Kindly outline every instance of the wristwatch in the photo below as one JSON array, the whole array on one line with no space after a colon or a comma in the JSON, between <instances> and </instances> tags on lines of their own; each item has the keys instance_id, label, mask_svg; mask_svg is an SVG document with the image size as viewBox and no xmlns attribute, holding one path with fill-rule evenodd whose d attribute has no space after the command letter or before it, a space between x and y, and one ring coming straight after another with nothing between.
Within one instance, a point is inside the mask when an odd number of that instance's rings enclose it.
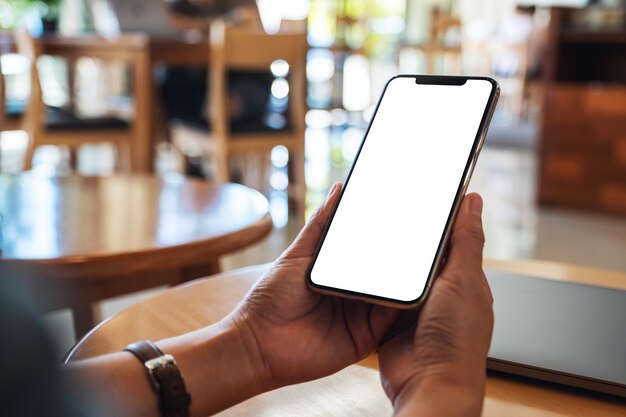
<instances>
[{"instance_id":1,"label":"wristwatch","mask_svg":"<svg viewBox=\"0 0 626 417\"><path fill-rule=\"evenodd\" d=\"M165 354L152 342L148 340L130 344L123 350L131 353L143 363L146 369L151 385L159 400L159 409L163 417L189 417L189 407L191 403L191 397L187 390L181 373L173 356L168 354Z\"/></svg>"}]
</instances>

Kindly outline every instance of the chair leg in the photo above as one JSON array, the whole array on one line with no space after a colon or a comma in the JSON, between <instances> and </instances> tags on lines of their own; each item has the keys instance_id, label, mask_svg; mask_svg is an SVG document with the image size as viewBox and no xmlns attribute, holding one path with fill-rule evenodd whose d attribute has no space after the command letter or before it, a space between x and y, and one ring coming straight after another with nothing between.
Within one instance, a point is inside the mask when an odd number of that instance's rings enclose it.
<instances>
[{"instance_id":1,"label":"chair leg","mask_svg":"<svg viewBox=\"0 0 626 417\"><path fill-rule=\"evenodd\" d=\"M292 150L290 152L291 171L290 174L290 187L294 189L290 192L294 205L295 213L298 217L298 220L304 220L306 205L306 189L305 166L305 161L304 148Z\"/></svg>"},{"instance_id":2,"label":"chair leg","mask_svg":"<svg viewBox=\"0 0 626 417\"><path fill-rule=\"evenodd\" d=\"M240 177L235 180L258 191L267 196L269 178L267 174L268 172L268 164L265 157L265 153L261 152L247 152L238 155L239 166L233 167L240 171ZM233 174L231 171L231 180L233 180Z\"/></svg>"},{"instance_id":3,"label":"chair leg","mask_svg":"<svg viewBox=\"0 0 626 417\"><path fill-rule=\"evenodd\" d=\"M271 156L267 153L261 153L258 155L259 161L259 173L257 182L258 190L264 194L268 196L271 189L271 187L269 184L271 173L271 167L272 165L271 160Z\"/></svg>"},{"instance_id":4,"label":"chair leg","mask_svg":"<svg viewBox=\"0 0 626 417\"><path fill-rule=\"evenodd\" d=\"M76 146L67 146L68 150L69 160L68 162L70 171L75 173L78 172L78 147Z\"/></svg>"},{"instance_id":5,"label":"chair leg","mask_svg":"<svg viewBox=\"0 0 626 417\"><path fill-rule=\"evenodd\" d=\"M31 170L32 168L32 164L34 155L36 148L32 141L32 136L30 139L29 137L29 142L24 156L23 169L26 170Z\"/></svg>"},{"instance_id":6,"label":"chair leg","mask_svg":"<svg viewBox=\"0 0 626 417\"><path fill-rule=\"evenodd\" d=\"M76 340L79 340L91 330L95 325L93 312L91 304L86 304L88 305L79 306L72 309L74 329L75 333Z\"/></svg>"},{"instance_id":7,"label":"chair leg","mask_svg":"<svg viewBox=\"0 0 626 417\"><path fill-rule=\"evenodd\" d=\"M215 166L215 178L217 182L230 182L229 165L229 156L227 150L219 149L213 154Z\"/></svg>"},{"instance_id":8,"label":"chair leg","mask_svg":"<svg viewBox=\"0 0 626 417\"><path fill-rule=\"evenodd\" d=\"M118 170L129 173L132 172L134 154L133 153L133 144L127 143L122 143L116 145L117 153L117 157L116 166Z\"/></svg>"},{"instance_id":9,"label":"chair leg","mask_svg":"<svg viewBox=\"0 0 626 417\"><path fill-rule=\"evenodd\" d=\"M178 282L174 283L173 285L181 284L197 278L211 276L219 273L222 271L219 259L216 259L201 265L188 266L181 269L179 272Z\"/></svg>"}]
</instances>

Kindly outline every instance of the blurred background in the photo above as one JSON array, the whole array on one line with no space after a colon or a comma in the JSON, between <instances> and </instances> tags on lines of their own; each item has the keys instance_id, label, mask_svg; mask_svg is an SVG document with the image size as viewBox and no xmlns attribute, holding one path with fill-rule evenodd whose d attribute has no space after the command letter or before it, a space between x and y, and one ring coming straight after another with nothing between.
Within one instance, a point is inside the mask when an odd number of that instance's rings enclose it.
<instances>
[{"instance_id":1,"label":"blurred background","mask_svg":"<svg viewBox=\"0 0 626 417\"><path fill-rule=\"evenodd\" d=\"M542 259L626 271L626 29L626 2L617 0L537 0L529 3L512 0L257 0L262 29L271 35L290 23L306 26L308 45L306 53L305 166L306 184L305 217L323 201L332 182L343 180L352 163L382 89L389 78L397 74L491 75L501 83L502 95L470 187L485 197L486 257L496 259ZM0 0L0 46L5 118L0 138L0 173L21 172L29 141L28 129L7 123L24 111L32 97L32 73L29 59L11 46L10 34L23 27L45 43L60 39L98 36L113 43L131 32L153 39L176 37L190 44L206 42L209 15L190 23L180 16L181 2L154 0L127 0L124 8L119 0ZM93 117L132 114L131 75L125 63L85 57L71 59L43 54L36 62L45 105L57 108L72 107L79 115ZM272 260L290 243L302 225L302 217L295 215L288 190L290 151L279 144L259 160L244 158L237 163L238 172L233 178L263 192L267 196L275 229L266 241L222 259L223 270ZM191 175L213 181L216 177L215 163L203 148L204 135L189 130L189 124L171 112L154 132L154 169L160 176ZM74 155L64 147L39 146L32 159L32 170L47 177L76 171L85 175L110 175L116 170L115 149L107 144L86 144ZM276 60L260 91L267 87L269 96L261 101L259 121L275 130L289 122L290 65ZM167 102L167 86L174 73L168 65L156 63L151 70L159 92L152 99ZM178 99L206 90L207 66L191 65L201 79L189 88L173 84ZM152 291L102 302L101 317L106 317ZM66 330L64 312L48 315L65 345L72 344L71 329ZM207 104L201 98L195 112L204 114Z\"/></svg>"}]
</instances>

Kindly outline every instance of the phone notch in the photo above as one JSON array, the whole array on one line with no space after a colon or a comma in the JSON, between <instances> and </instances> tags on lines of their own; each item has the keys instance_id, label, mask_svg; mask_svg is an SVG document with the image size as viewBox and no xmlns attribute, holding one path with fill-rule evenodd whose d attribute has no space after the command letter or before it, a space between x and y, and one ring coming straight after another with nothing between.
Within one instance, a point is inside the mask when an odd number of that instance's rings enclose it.
<instances>
[{"instance_id":1,"label":"phone notch","mask_svg":"<svg viewBox=\"0 0 626 417\"><path fill-rule=\"evenodd\" d=\"M461 86L465 85L468 79L467 77L453 76L432 76L417 75L415 78L415 84L434 85Z\"/></svg>"}]
</instances>

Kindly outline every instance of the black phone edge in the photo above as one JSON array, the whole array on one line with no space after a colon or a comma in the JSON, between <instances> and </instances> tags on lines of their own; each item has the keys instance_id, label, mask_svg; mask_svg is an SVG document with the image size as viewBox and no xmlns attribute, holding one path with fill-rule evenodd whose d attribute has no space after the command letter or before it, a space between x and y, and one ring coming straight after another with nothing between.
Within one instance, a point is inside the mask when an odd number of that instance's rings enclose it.
<instances>
[{"instance_id":1,"label":"black phone edge","mask_svg":"<svg viewBox=\"0 0 626 417\"><path fill-rule=\"evenodd\" d=\"M332 210L331 216L324 227L321 237L306 273L306 282L309 287L319 293L353 299L357 299L367 302L405 309L417 308L427 297L433 280L438 274L441 268L443 256L449 243L450 229L457 215L460 201L464 196L480 150L485 139L500 93L500 86L494 78L479 76L451 76L399 74L389 79L380 95L375 109L349 172L344 181L341 192ZM414 78L419 84L448 85L463 85L469 80L480 80L487 81L492 85L492 89L467 161L441 238L423 291L415 300L405 301L321 285L314 283L311 278L311 273L333 220L346 188L378 111L383 98L390 83L397 78Z\"/></svg>"}]
</instances>

